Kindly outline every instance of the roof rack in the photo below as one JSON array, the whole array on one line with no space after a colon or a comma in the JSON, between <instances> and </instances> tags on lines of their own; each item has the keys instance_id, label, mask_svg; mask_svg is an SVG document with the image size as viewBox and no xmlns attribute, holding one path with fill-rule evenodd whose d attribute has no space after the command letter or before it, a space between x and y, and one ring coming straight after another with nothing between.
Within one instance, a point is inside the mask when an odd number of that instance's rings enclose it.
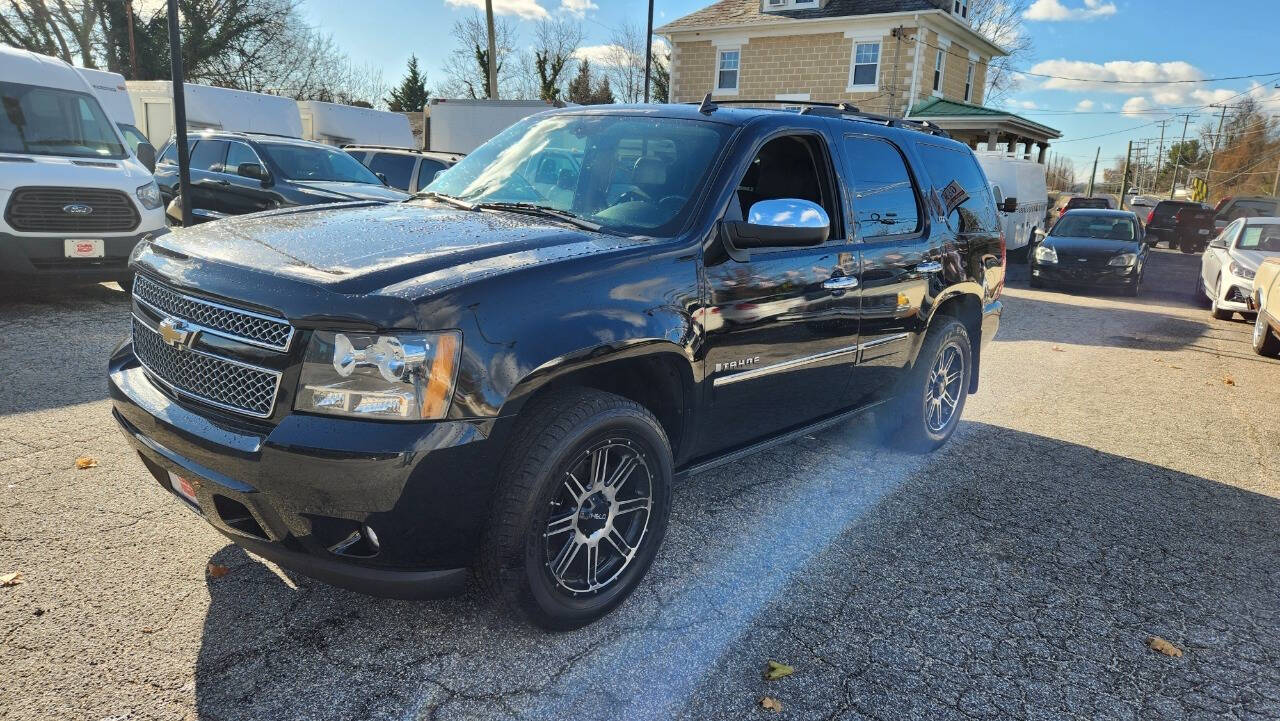
<instances>
[{"instance_id":1,"label":"roof rack","mask_svg":"<svg viewBox=\"0 0 1280 721\"><path fill-rule=\"evenodd\" d=\"M713 100L709 92L699 104L699 112L711 115L720 105L755 105L766 104L803 106L799 114L814 115L872 122L891 127L915 130L941 137L949 138L950 134L930 121L904 118L898 118L862 111L851 103L846 102L834 103L830 102L757 99L745 99Z\"/></svg>"},{"instance_id":2,"label":"roof rack","mask_svg":"<svg viewBox=\"0 0 1280 721\"><path fill-rule=\"evenodd\" d=\"M341 149L358 148L374 150L389 150L419 153L429 152L424 149L372 144L360 143L347 143L339 146Z\"/></svg>"}]
</instances>

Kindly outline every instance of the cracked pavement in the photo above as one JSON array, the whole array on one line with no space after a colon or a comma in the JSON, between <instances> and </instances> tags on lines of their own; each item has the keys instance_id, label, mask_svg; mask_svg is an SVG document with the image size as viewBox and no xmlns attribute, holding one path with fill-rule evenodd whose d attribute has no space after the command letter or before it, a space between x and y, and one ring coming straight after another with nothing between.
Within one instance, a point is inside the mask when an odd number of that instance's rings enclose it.
<instances>
[{"instance_id":1,"label":"cracked pavement","mask_svg":"<svg viewBox=\"0 0 1280 721\"><path fill-rule=\"evenodd\" d=\"M24 584L0 590L0 719L481 719L582 717L604 719L1105 719L1280 718L1280 372L1280 363L1251 353L1246 322L1216 322L1190 299L1198 257L1156 251L1141 299L1029 290L1024 266L1012 266L1003 329L984 357L980 392L970 398L959 433L938 453L919 457L885 450L864 418L693 478L676 488L669 535L647 579L629 601L604 621L576 632L549 634L518 624L476 593L436 603L373 599L281 572L239 550L167 495L128 451L110 419L104 376L106 354L127 329L127 304L114 286L34 292L0 291L0 363L6 369L0 404L0 573L21 571ZM796 666L795 675L767 683L760 675L770 658ZM1144 645L1155 634L1184 649L1181 659L1158 655ZM757 707L765 694L782 702L780 715ZM216 580L204 573L211 560L232 570ZM100 467L74 470L81 455L95 456Z\"/></svg>"}]
</instances>

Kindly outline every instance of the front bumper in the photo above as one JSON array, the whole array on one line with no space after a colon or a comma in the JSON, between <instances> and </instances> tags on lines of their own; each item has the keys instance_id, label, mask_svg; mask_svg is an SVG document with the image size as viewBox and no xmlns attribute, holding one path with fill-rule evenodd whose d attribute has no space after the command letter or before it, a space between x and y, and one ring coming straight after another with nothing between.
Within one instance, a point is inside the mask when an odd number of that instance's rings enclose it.
<instances>
[{"instance_id":1,"label":"front bumper","mask_svg":"<svg viewBox=\"0 0 1280 721\"><path fill-rule=\"evenodd\" d=\"M128 262L130 254L139 241L146 236L166 232L163 228L124 236L95 236L91 233L65 236L31 236L0 232L0 276L21 281L57 281L72 279L97 282L115 280L128 272ZM68 258L65 254L65 240L70 239L82 239L91 237L103 239L104 256L100 258Z\"/></svg>"},{"instance_id":2,"label":"front bumper","mask_svg":"<svg viewBox=\"0 0 1280 721\"><path fill-rule=\"evenodd\" d=\"M1135 266L1093 266L1077 268L1032 263L1030 272L1033 278L1057 285L1068 285L1084 287L1131 287L1139 282L1140 274Z\"/></svg>"},{"instance_id":3,"label":"front bumper","mask_svg":"<svg viewBox=\"0 0 1280 721\"><path fill-rule=\"evenodd\" d=\"M1220 309L1233 311L1241 313L1252 313L1257 311L1251 305L1250 300L1253 294L1253 282L1232 275L1226 275L1227 286L1221 290L1221 295L1217 300L1217 305Z\"/></svg>"},{"instance_id":4,"label":"front bumper","mask_svg":"<svg viewBox=\"0 0 1280 721\"><path fill-rule=\"evenodd\" d=\"M228 418L171 396L150 380L125 342L111 357L108 382L115 420L156 481L238 545L283 567L331 584L374 595L403 598L430 598L450 595L462 589L486 513L494 468L494 442L485 437L483 425L462 421L404 424L291 414L274 427ZM170 473L188 480L195 489L194 505L172 487Z\"/></svg>"}]
</instances>

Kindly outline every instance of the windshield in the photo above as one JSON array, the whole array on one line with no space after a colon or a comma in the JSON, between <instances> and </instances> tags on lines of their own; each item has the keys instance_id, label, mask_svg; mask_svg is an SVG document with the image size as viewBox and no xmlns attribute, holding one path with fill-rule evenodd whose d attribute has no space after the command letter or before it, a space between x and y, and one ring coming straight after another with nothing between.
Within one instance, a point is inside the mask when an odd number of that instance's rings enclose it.
<instances>
[{"instance_id":1,"label":"windshield","mask_svg":"<svg viewBox=\"0 0 1280 721\"><path fill-rule=\"evenodd\" d=\"M1051 236L1081 238L1101 239L1121 241L1134 241L1136 237L1134 225L1131 220L1121 217L1080 214L1076 215L1067 214L1052 229Z\"/></svg>"},{"instance_id":2,"label":"windshield","mask_svg":"<svg viewBox=\"0 0 1280 721\"><path fill-rule=\"evenodd\" d=\"M348 182L382 185L379 177L344 151L316 146L280 143L260 143L259 145L270 159L278 166L285 178L297 181L315 181Z\"/></svg>"},{"instance_id":3,"label":"windshield","mask_svg":"<svg viewBox=\"0 0 1280 721\"><path fill-rule=\"evenodd\" d=\"M124 158L125 149L95 97L85 93L0 81L0 100L4 106L0 117L0 152L20 153L74 157Z\"/></svg>"},{"instance_id":4,"label":"windshield","mask_svg":"<svg viewBox=\"0 0 1280 721\"><path fill-rule=\"evenodd\" d=\"M1254 250L1266 253L1280 253L1280 225L1247 225L1239 236L1236 247L1243 250Z\"/></svg>"},{"instance_id":5,"label":"windshield","mask_svg":"<svg viewBox=\"0 0 1280 721\"><path fill-rule=\"evenodd\" d=\"M131 152L136 155L138 146L145 142L149 142L139 129L132 125L128 124L119 124L119 128L129 146Z\"/></svg>"},{"instance_id":6,"label":"windshield","mask_svg":"<svg viewBox=\"0 0 1280 721\"><path fill-rule=\"evenodd\" d=\"M707 171L733 128L725 125L691 120L618 115L567 114L526 119L509 128L436 177L426 189L475 203L512 202L534 204L577 215L614 232L669 236L679 231L706 181Z\"/></svg>"}]
</instances>

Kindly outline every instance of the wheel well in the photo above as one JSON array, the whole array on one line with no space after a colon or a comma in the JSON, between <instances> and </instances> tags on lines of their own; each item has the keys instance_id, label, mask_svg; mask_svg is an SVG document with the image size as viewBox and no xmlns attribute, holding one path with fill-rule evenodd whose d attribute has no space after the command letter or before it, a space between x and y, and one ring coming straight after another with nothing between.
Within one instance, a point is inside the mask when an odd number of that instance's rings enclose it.
<instances>
[{"instance_id":1,"label":"wheel well","mask_svg":"<svg viewBox=\"0 0 1280 721\"><path fill-rule=\"evenodd\" d=\"M674 353L660 353L654 355L622 359L567 372L551 380L536 391L529 401L544 394L570 387L588 387L622 396L643 406L657 418L668 438L674 458L679 459L686 422L686 402L692 386L692 380L687 368L688 362ZM682 363L686 370L682 372Z\"/></svg>"},{"instance_id":2,"label":"wheel well","mask_svg":"<svg viewBox=\"0 0 1280 721\"><path fill-rule=\"evenodd\" d=\"M973 371L970 381L969 393L977 392L980 365L982 309L981 301L974 295L967 293L959 293L944 300L934 313L934 317L945 315L954 317L961 321L969 337L973 362Z\"/></svg>"}]
</instances>

